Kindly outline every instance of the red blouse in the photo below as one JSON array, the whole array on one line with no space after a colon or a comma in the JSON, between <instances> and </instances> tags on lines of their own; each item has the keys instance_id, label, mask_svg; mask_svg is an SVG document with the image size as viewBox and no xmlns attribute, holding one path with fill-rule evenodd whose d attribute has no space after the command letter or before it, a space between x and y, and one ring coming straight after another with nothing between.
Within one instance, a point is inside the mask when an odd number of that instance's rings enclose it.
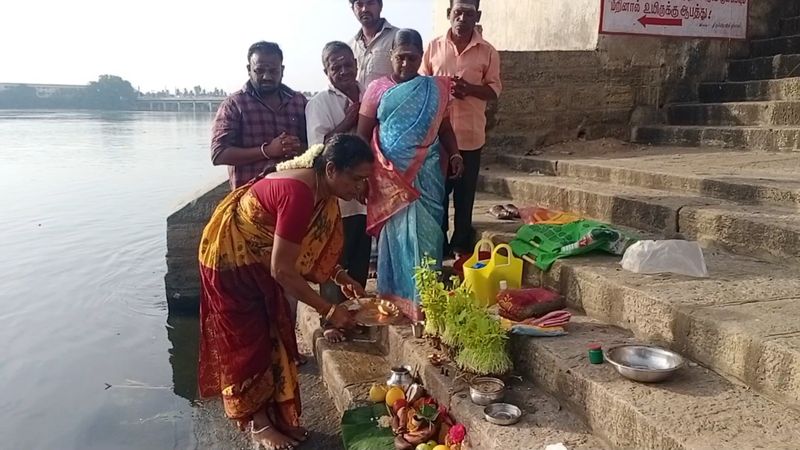
<instances>
[{"instance_id":1,"label":"red blouse","mask_svg":"<svg viewBox=\"0 0 800 450\"><path fill-rule=\"evenodd\" d=\"M301 244L306 234L314 213L314 194L309 186L301 180L286 178L265 178L253 184L251 190L256 197L267 211L276 218L276 235L293 243Z\"/></svg>"}]
</instances>

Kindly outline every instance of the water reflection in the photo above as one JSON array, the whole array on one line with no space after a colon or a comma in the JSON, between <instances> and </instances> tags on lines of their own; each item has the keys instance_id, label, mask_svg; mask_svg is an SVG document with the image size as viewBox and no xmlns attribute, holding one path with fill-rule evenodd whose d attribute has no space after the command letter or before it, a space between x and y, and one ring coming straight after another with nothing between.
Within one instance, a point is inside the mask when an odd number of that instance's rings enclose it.
<instances>
[{"instance_id":1,"label":"water reflection","mask_svg":"<svg viewBox=\"0 0 800 450\"><path fill-rule=\"evenodd\" d=\"M169 360L173 374L173 393L193 403L198 397L197 381L199 346L199 321L197 317L189 317L185 315L169 314L167 321L167 334L171 347L169 351Z\"/></svg>"}]
</instances>

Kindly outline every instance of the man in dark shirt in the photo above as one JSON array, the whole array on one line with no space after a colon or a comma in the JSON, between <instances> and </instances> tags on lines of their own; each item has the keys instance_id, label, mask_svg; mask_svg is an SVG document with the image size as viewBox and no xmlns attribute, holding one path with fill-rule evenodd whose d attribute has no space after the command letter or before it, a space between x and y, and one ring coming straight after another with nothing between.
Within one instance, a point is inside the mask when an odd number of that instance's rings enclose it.
<instances>
[{"instance_id":1,"label":"man in dark shirt","mask_svg":"<svg viewBox=\"0 0 800 450\"><path fill-rule=\"evenodd\" d=\"M282 83L284 69L282 51L277 44L262 41L252 45L248 52L248 66L249 80L241 90L232 94L219 107L214 121L211 148L211 157L214 165L227 165L232 189L242 186L266 170L301 153L307 146L305 112L307 100L302 94L295 92Z\"/></svg>"}]
</instances>

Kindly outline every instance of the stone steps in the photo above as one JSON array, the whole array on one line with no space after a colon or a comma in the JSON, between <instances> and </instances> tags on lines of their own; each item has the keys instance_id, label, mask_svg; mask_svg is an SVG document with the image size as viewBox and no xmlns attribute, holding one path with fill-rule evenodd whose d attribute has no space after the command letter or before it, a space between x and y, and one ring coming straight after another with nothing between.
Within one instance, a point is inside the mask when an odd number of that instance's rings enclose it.
<instances>
[{"instance_id":1,"label":"stone steps","mask_svg":"<svg viewBox=\"0 0 800 450\"><path fill-rule=\"evenodd\" d=\"M682 126L653 125L633 127L631 140L636 143L692 147L716 147L739 148L754 151L797 151L800 147L800 126L794 127L713 126Z\"/></svg>"},{"instance_id":2,"label":"stone steps","mask_svg":"<svg viewBox=\"0 0 800 450\"><path fill-rule=\"evenodd\" d=\"M800 101L800 77L782 79L739 82L717 82L701 83L699 87L699 98L702 103L737 102L748 101Z\"/></svg>"},{"instance_id":3,"label":"stone steps","mask_svg":"<svg viewBox=\"0 0 800 450\"><path fill-rule=\"evenodd\" d=\"M800 76L800 55L796 54L780 55L730 61L728 67L728 81L747 81L773 79L795 77Z\"/></svg>"},{"instance_id":4,"label":"stone steps","mask_svg":"<svg viewBox=\"0 0 800 450\"><path fill-rule=\"evenodd\" d=\"M790 449L800 438L800 422L796 410L788 409L753 391L729 381L710 370L691 364L670 381L652 385L631 382L618 376L609 364L589 365L585 355L588 342L599 342L607 349L614 345L630 343L656 342L611 326L601 324L578 313L569 327L569 335L556 338L512 338L512 353L517 373L522 376L523 382L510 381L509 400L519 405L528 413L518 426L504 428L491 425L483 421L480 408L469 403L463 376L449 365L447 374L427 363L427 355L436 351L427 341L411 337L408 327L389 327L381 343L389 348L387 356L381 359L374 357L381 345L353 343L330 345L319 337L317 316L309 308L300 306L302 337L317 336L313 343L329 391L343 410L357 404L364 398L371 382L365 382L365 377L379 377L379 371L364 370L363 366L388 368L390 363L405 363L417 369L426 386L470 431L470 448L485 450L512 448L540 449L560 441L571 449L670 449L751 448ZM573 413L580 415L586 423L575 417Z\"/></svg>"},{"instance_id":5,"label":"stone steps","mask_svg":"<svg viewBox=\"0 0 800 450\"><path fill-rule=\"evenodd\" d=\"M800 101L776 101L734 103L671 104L667 106L667 120L670 125L734 126L740 125L749 126L790 126L800 124Z\"/></svg>"},{"instance_id":6,"label":"stone steps","mask_svg":"<svg viewBox=\"0 0 800 450\"><path fill-rule=\"evenodd\" d=\"M522 204L530 204L576 212L592 218L653 233L669 235L680 234L699 241L707 245L742 254L766 258L800 261L800 219L795 208L780 208L776 206L756 206L744 208L731 202L687 193L611 184L569 177L533 176L500 167L493 167L481 173L480 189L484 192L511 198Z\"/></svg>"},{"instance_id":7,"label":"stone steps","mask_svg":"<svg viewBox=\"0 0 800 450\"><path fill-rule=\"evenodd\" d=\"M669 274L641 275L620 270L618 257L597 254L558 260L547 273L525 263L525 284L547 286L561 292L570 308L583 312L594 320L630 331L639 340L667 346L738 383L743 383L793 410L800 409L800 281L796 267L705 249L705 256L710 276L706 279L698 279ZM504 203L509 199L482 193L476 207L475 225L479 232L498 243L512 239L520 223L499 221L483 213L491 204ZM644 235L644 239L656 239L660 237Z\"/></svg>"},{"instance_id":8,"label":"stone steps","mask_svg":"<svg viewBox=\"0 0 800 450\"><path fill-rule=\"evenodd\" d=\"M780 24L780 29L781 35L786 36L795 35L800 34L800 17L790 17L788 18L781 19Z\"/></svg>"},{"instance_id":9,"label":"stone steps","mask_svg":"<svg viewBox=\"0 0 800 450\"><path fill-rule=\"evenodd\" d=\"M750 41L751 57L773 56L783 54L800 54L800 32L793 35L784 35L777 37L766 39L759 39Z\"/></svg>"},{"instance_id":10,"label":"stone steps","mask_svg":"<svg viewBox=\"0 0 800 450\"><path fill-rule=\"evenodd\" d=\"M674 379L665 383L650 385L636 383L620 377L609 364L591 365L587 360L587 343L599 342L607 349L613 345L642 342L617 329L585 321L578 317L569 325L569 335L555 338L515 338L513 344L518 370L584 417L592 430L618 449L705 449L722 448L751 449L759 448L780 449L795 448L800 438L800 420L797 414L743 387L736 386L704 367L687 367Z\"/></svg>"},{"instance_id":11,"label":"stone steps","mask_svg":"<svg viewBox=\"0 0 800 450\"><path fill-rule=\"evenodd\" d=\"M480 450L508 449L510 445L524 442L527 448L541 449L548 445L561 442L573 450L593 450L609 448L603 441L593 436L579 418L563 408L557 400L529 382L509 382L508 399L528 413L518 424L512 427L500 427L487 423L483 418L483 408L472 404L468 396L468 388L464 378L451 366L448 375L428 363L427 355L436 352L424 339L414 339L407 327L391 327L378 334L379 342L372 344L356 342L329 344L321 335L318 316L313 310L301 304L298 311L301 338L311 345L318 360L324 381L340 412L365 403L371 383L385 383L391 366L403 364L418 370L425 387L441 404L445 405L456 419L466 425L469 432L469 449Z\"/></svg>"},{"instance_id":12,"label":"stone steps","mask_svg":"<svg viewBox=\"0 0 800 450\"><path fill-rule=\"evenodd\" d=\"M623 153L606 153L599 155L566 156L561 154L543 154L539 156L499 155L497 161L508 167L528 173L538 172L545 175L560 176L685 193L752 204L770 204L793 208L800 208L800 155L782 153L768 154L748 152L712 151L701 151L689 148L670 148L647 147L633 149Z\"/></svg>"}]
</instances>

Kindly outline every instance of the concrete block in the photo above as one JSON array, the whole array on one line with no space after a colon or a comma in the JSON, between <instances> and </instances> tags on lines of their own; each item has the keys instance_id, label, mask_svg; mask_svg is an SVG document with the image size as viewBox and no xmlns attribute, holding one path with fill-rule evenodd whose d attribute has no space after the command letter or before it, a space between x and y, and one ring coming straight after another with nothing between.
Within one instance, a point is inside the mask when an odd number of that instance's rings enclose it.
<instances>
[{"instance_id":1,"label":"concrete block","mask_svg":"<svg viewBox=\"0 0 800 450\"><path fill-rule=\"evenodd\" d=\"M787 262L800 262L800 222L796 209L765 208L749 206L743 209L741 206L699 207L688 206L679 212L679 228L681 232L701 242L706 242L731 252Z\"/></svg>"},{"instance_id":2,"label":"concrete block","mask_svg":"<svg viewBox=\"0 0 800 450\"><path fill-rule=\"evenodd\" d=\"M194 287L174 286L168 285L166 288L166 294L168 306L170 314L185 315L199 315L200 291L199 287Z\"/></svg>"},{"instance_id":3,"label":"concrete block","mask_svg":"<svg viewBox=\"0 0 800 450\"><path fill-rule=\"evenodd\" d=\"M309 307L303 304L298 304L298 321L300 332L298 337L311 346L318 362L323 380L334 403L340 413L364 403L368 401L369 388L375 383L385 383L388 377L390 367L386 359L378 347L374 344L358 342L347 342L336 344L330 344L322 335L322 331L319 325L319 316Z\"/></svg>"},{"instance_id":4,"label":"concrete block","mask_svg":"<svg viewBox=\"0 0 800 450\"><path fill-rule=\"evenodd\" d=\"M190 201L177 211L168 217L167 221L168 225L192 223L198 222L203 223L207 222L217 205L230 191L230 184L226 181L204 193L200 193L197 198Z\"/></svg>"},{"instance_id":5,"label":"concrete block","mask_svg":"<svg viewBox=\"0 0 800 450\"><path fill-rule=\"evenodd\" d=\"M481 173L480 189L484 192L512 198L522 203L576 212L587 216L638 229L665 232L677 232L677 211L687 204L704 203L701 199L689 196L669 195L662 192L639 188L615 188L595 182L544 176L529 176L502 171L498 168Z\"/></svg>"},{"instance_id":6,"label":"concrete block","mask_svg":"<svg viewBox=\"0 0 800 450\"><path fill-rule=\"evenodd\" d=\"M735 148L766 152L773 151L797 151L800 147L800 128L792 127L750 127L742 126L732 127L676 126L645 126L633 128L632 140L637 143L657 145L665 145L691 147L697 147L701 146Z\"/></svg>"},{"instance_id":7,"label":"concrete block","mask_svg":"<svg viewBox=\"0 0 800 450\"><path fill-rule=\"evenodd\" d=\"M671 105L667 107L668 121L672 125L734 126L738 125L755 126L759 125L790 126L800 124L800 102L776 101L764 102L730 103Z\"/></svg>"},{"instance_id":8,"label":"concrete block","mask_svg":"<svg viewBox=\"0 0 800 450\"><path fill-rule=\"evenodd\" d=\"M800 55L793 54L791 55L779 55L732 61L728 63L728 79L731 81L744 81L786 78L798 75L797 68L800 63Z\"/></svg>"},{"instance_id":9,"label":"concrete block","mask_svg":"<svg viewBox=\"0 0 800 450\"><path fill-rule=\"evenodd\" d=\"M800 34L800 17L793 17L781 19L780 24L780 29L781 35L786 36L790 36Z\"/></svg>"},{"instance_id":10,"label":"concrete block","mask_svg":"<svg viewBox=\"0 0 800 450\"><path fill-rule=\"evenodd\" d=\"M750 41L751 55L755 57L768 56L772 56L782 54L795 54L800 53L800 36L796 35L790 36L783 36L767 39L758 39Z\"/></svg>"},{"instance_id":11,"label":"concrete block","mask_svg":"<svg viewBox=\"0 0 800 450\"><path fill-rule=\"evenodd\" d=\"M529 173L536 173L663 190L685 192L709 197L755 204L773 204L795 208L800 206L800 181L795 174L800 168L800 155L782 153L770 155L747 152L703 151L687 148L666 149L644 154L640 149L609 155L601 159L582 155L578 151L574 157L560 155L523 156L508 154L499 155L498 162L513 169Z\"/></svg>"},{"instance_id":12,"label":"concrete block","mask_svg":"<svg viewBox=\"0 0 800 450\"><path fill-rule=\"evenodd\" d=\"M694 195L625 185L615 186L578 178L535 176L528 176L496 168L482 173L479 186L484 192L509 197L522 204L537 205L555 209L576 212L588 217L631 228L667 235L678 233L716 247L750 256L797 261L800 254L800 221L794 208L766 207L742 207L711 198Z\"/></svg>"},{"instance_id":13,"label":"concrete block","mask_svg":"<svg viewBox=\"0 0 800 450\"><path fill-rule=\"evenodd\" d=\"M775 80L765 80L738 82L723 82L701 83L699 87L699 97L701 102L710 103L752 101L795 101L800 100L800 78L784 78Z\"/></svg>"},{"instance_id":14,"label":"concrete block","mask_svg":"<svg viewBox=\"0 0 800 450\"><path fill-rule=\"evenodd\" d=\"M199 264L197 258L198 246L203 229L217 205L230 191L227 181L198 196L167 218L167 273L165 277L165 288L170 312L196 314L199 309Z\"/></svg>"},{"instance_id":15,"label":"concrete block","mask_svg":"<svg viewBox=\"0 0 800 450\"><path fill-rule=\"evenodd\" d=\"M193 253L196 258L197 256L200 241L206 222L192 222L180 224L176 223L169 226L167 230L167 257L175 255L186 256Z\"/></svg>"}]
</instances>

